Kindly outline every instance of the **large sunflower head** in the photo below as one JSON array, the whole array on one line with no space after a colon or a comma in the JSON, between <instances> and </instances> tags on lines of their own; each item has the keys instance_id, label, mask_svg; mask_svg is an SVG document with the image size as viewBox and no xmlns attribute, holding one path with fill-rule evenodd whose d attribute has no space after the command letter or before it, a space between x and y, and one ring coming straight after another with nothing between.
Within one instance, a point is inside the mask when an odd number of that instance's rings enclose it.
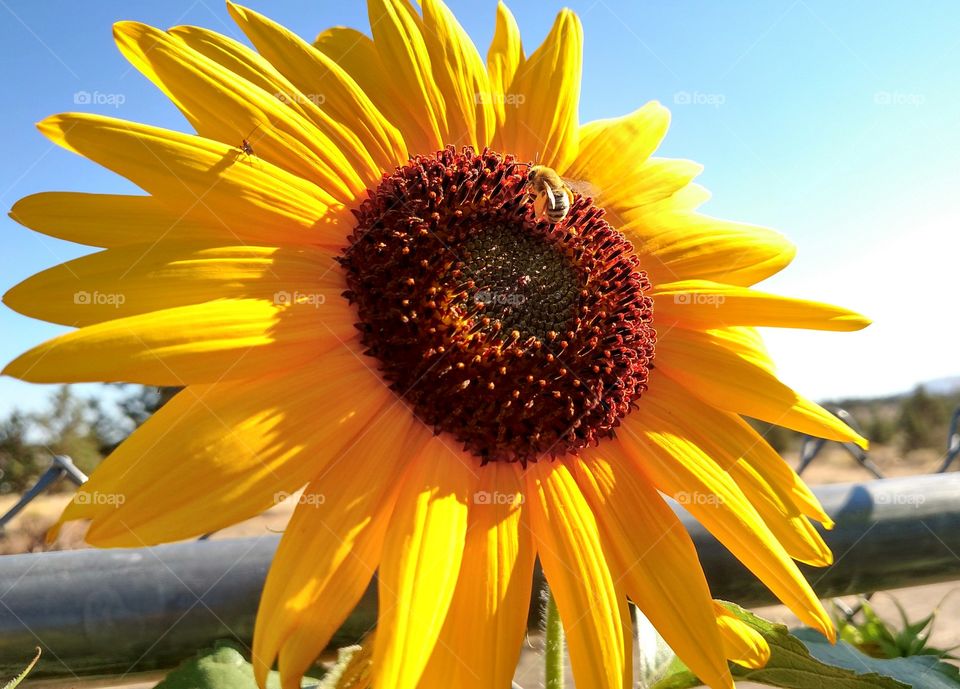
<instances>
[{"instance_id":1,"label":"large sunflower head","mask_svg":"<svg viewBox=\"0 0 960 689\"><path fill-rule=\"evenodd\" d=\"M582 35L578 17L564 9L540 48L526 56L514 18L501 3L486 63L445 5L425 0L420 15L407 0L369 0L371 37L346 27L323 31L312 45L250 9L228 6L255 49L200 27L155 28L124 21L114 30L121 52L178 105L195 135L83 113L53 116L39 124L45 136L135 182L143 196L47 192L20 200L11 215L28 228L104 250L39 273L6 293L4 302L23 314L79 328L29 351L5 367L6 374L37 382L120 381L185 388L104 461L60 520L89 519L88 542L103 546L135 546L193 537L246 519L305 486L266 582L252 656L260 683L276 661L287 689L298 683L377 572L380 607L374 659L377 687L508 687L524 635L535 558L539 558L562 615L578 686L630 687L629 600L635 602L689 667L713 688L733 686L726 659L758 667L770 652L761 638L713 602L692 544L664 494L683 504L807 623L832 636L829 620L793 561L824 565L831 555L810 521L830 522L812 494L743 418L750 416L830 439L864 442L836 418L778 381L755 326L855 330L867 321L841 308L768 294L750 287L789 264L794 249L777 233L696 213L706 194L693 181L699 165L652 156L667 130L669 113L656 102L620 118L578 124Z\"/></svg>"}]
</instances>

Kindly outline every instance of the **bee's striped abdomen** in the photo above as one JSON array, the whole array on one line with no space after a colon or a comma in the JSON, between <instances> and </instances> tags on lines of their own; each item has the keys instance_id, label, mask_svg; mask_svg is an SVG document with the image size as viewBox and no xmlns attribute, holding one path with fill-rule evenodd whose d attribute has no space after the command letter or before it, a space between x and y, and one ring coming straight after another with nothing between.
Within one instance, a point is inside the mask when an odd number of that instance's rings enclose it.
<instances>
[{"instance_id":1,"label":"bee's striped abdomen","mask_svg":"<svg viewBox=\"0 0 960 689\"><path fill-rule=\"evenodd\" d=\"M552 223L558 223L564 219L570 210L570 203L569 196L564 190L560 190L555 196L555 205L551 207L548 203L545 209L545 215L548 221Z\"/></svg>"}]
</instances>

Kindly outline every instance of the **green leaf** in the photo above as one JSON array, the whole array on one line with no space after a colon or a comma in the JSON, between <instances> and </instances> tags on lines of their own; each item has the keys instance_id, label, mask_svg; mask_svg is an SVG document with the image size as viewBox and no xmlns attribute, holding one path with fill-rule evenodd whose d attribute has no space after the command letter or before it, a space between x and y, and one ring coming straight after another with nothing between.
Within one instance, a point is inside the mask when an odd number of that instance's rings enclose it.
<instances>
[{"instance_id":1,"label":"green leaf","mask_svg":"<svg viewBox=\"0 0 960 689\"><path fill-rule=\"evenodd\" d=\"M960 689L960 669L952 665L940 661L936 656L920 655L899 658L879 659L865 655L846 643L831 644L819 633L811 629L799 629L794 631L794 637L802 641L814 658L830 665L862 672L866 671L874 672L899 681L909 686L927 689Z\"/></svg>"},{"instance_id":2,"label":"green leaf","mask_svg":"<svg viewBox=\"0 0 960 689\"><path fill-rule=\"evenodd\" d=\"M186 661L169 673L154 689L258 689L251 664L245 660L238 646L230 642L217 642L213 648L200 651L195 658ZM267 682L267 689L280 689L279 673L271 672ZM305 678L303 687L315 687L318 681Z\"/></svg>"},{"instance_id":3,"label":"green leaf","mask_svg":"<svg viewBox=\"0 0 960 689\"><path fill-rule=\"evenodd\" d=\"M849 617L841 610L836 619L841 638L849 642L865 654L877 658L886 658L909 657L921 655L932 655L944 659L956 659L951 653L952 649L941 649L928 645L938 612L944 600L924 619L911 623L903 607L897 599L890 596L892 602L899 612L902 627L898 629L880 619L867 600L862 598L858 613ZM857 616L861 618L860 622L856 621Z\"/></svg>"},{"instance_id":4,"label":"green leaf","mask_svg":"<svg viewBox=\"0 0 960 689\"><path fill-rule=\"evenodd\" d=\"M821 634L805 628L791 635L785 626L773 623L756 616L733 604L723 603L729 610L760 633L767 641L771 650L771 657L765 668L749 669L730 664L735 678L786 689L910 689L917 686L926 689L960 689L960 670L931 656L890 659L875 659L861 653L848 643L842 641L832 646ZM688 689L702 684L689 670L678 663L664 678L654 684L651 689Z\"/></svg>"},{"instance_id":5,"label":"green leaf","mask_svg":"<svg viewBox=\"0 0 960 689\"><path fill-rule=\"evenodd\" d=\"M650 685L650 689L688 689L692 687L696 687L702 684L677 657L674 657L670 665L661 678Z\"/></svg>"}]
</instances>

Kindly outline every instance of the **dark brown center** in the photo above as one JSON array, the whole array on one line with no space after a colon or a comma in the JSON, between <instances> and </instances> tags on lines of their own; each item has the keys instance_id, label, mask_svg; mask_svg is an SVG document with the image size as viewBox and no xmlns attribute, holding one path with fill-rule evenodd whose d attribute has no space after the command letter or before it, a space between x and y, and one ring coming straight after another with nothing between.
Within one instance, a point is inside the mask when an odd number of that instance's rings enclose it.
<instances>
[{"instance_id":1,"label":"dark brown center","mask_svg":"<svg viewBox=\"0 0 960 689\"><path fill-rule=\"evenodd\" d=\"M500 323L500 333L518 331L523 336L532 336L543 341L552 332L566 330L576 315L582 286L577 273L569 258L550 244L514 224L489 227L483 232L466 240L459 251L462 265L459 269L465 278L461 288L465 300L458 306L480 323L486 318Z\"/></svg>"},{"instance_id":2,"label":"dark brown center","mask_svg":"<svg viewBox=\"0 0 960 689\"><path fill-rule=\"evenodd\" d=\"M524 192L526 165L488 150L481 154L449 147L433 156L419 156L386 177L355 212L357 224L341 260L348 281L346 296L357 308L362 341L392 388L408 401L418 416L437 431L450 433L484 461L531 461L570 454L611 434L642 393L653 361L655 339L649 283L628 240L605 221L603 210L577 195L566 217L555 225L536 218Z\"/></svg>"}]
</instances>

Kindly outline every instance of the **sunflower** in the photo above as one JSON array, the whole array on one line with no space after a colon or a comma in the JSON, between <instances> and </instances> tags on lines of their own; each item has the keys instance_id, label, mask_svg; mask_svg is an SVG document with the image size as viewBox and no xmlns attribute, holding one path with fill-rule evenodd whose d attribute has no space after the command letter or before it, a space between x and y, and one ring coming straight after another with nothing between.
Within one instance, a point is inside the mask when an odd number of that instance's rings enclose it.
<instances>
[{"instance_id":1,"label":"sunflower","mask_svg":"<svg viewBox=\"0 0 960 689\"><path fill-rule=\"evenodd\" d=\"M794 560L825 566L832 557L811 521L830 522L811 492L743 417L752 417L825 438L864 443L849 427L778 380L755 326L854 331L868 322L849 310L750 289L791 262L794 248L774 231L699 215L706 193L692 182L700 165L652 156L666 132L670 113L655 101L624 117L578 124L582 31L576 15L564 9L541 46L526 56L515 19L501 3L486 62L440 0L423 0L421 16L407 0L369 0L371 36L341 26L322 32L312 45L259 14L232 4L228 9L256 50L206 29L181 25L166 32L130 21L115 26L118 48L181 109L196 135L90 114L53 115L38 126L50 140L122 175L146 192L143 196L45 192L18 201L11 216L31 229L103 250L39 273L7 292L4 302L24 315L79 328L24 353L3 372L34 382L119 381L184 388L102 463L59 521L88 520L87 541L100 547L140 546L194 537L248 519L303 488L267 579L256 623L253 658L260 685L275 661L287 689L309 668L377 572L379 607L374 659L377 687L509 687L525 632L535 561L538 557L562 615L576 684L594 688L630 686L630 599L690 668L712 688L733 686L727 660L759 667L770 653L762 639L713 601L691 541L664 495L678 500L805 622L833 639L831 623ZM535 161L592 187L591 196L569 192L569 210L556 224L542 219L528 193L528 172Z\"/></svg>"}]
</instances>

